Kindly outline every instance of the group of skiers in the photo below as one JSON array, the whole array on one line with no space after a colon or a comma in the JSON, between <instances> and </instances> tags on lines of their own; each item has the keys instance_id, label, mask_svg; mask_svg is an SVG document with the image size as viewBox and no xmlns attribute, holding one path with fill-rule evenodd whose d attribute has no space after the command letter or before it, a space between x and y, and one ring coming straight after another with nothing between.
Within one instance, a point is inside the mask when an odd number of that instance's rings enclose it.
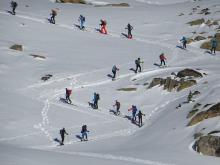
<instances>
[{"instance_id":1,"label":"group of skiers","mask_svg":"<svg viewBox=\"0 0 220 165\"><path fill-rule=\"evenodd\" d=\"M143 124L141 117L146 115L142 113L142 111L137 109L136 105L131 105L133 106L127 110L131 111L132 115L131 120L132 122L136 123L136 115L138 118L138 124L140 128ZM135 67L134 71L135 73L143 71L142 70L142 66L140 65L144 63L139 57L135 61ZM100 95L94 91L92 107L94 109L98 109L98 102L100 99ZM107 21L102 19L100 21L100 33L105 34L107 34ZM87 125L83 125L81 131L82 136L81 137L81 141L89 140L88 139L87 131L88 132L89 132L87 129ZM79 23L79 28L82 30L86 29L85 28L85 24L84 26L86 20L85 16L81 15L80 15L78 19ZM211 53L215 53L218 43L215 35L211 40ZM65 98L67 103L73 104L70 98L70 97L72 93L71 89L66 88ZM115 115L120 115L120 110L121 104L117 99L112 107L116 107ZM166 60L167 60L164 53L161 53L159 56L160 62L160 66L166 66ZM55 25L55 18L57 15L57 10L52 9L51 12L50 22ZM127 38L131 39L132 37L132 33L130 32L134 29L133 28L129 22L125 28L128 31ZM61 140L60 144L63 145L64 141L65 135L68 135L64 127L60 130ZM17 2L13 1L11 1L12 14L15 15L16 13L15 11L17 6L18 6ZM112 74L113 72L112 78L114 79L116 78L116 74L119 69L116 65L113 65L112 70ZM187 39L184 35L180 41L183 45L182 46L183 49L186 49Z\"/></svg>"},{"instance_id":2,"label":"group of skiers","mask_svg":"<svg viewBox=\"0 0 220 165\"><path fill-rule=\"evenodd\" d=\"M88 133L89 131L87 129L87 125L83 125L81 131L81 139L80 137L81 141L87 141L88 139L87 131ZM64 127L60 130L61 142L60 140L60 145L64 145L64 143L65 135L69 135L66 131Z\"/></svg>"}]
</instances>

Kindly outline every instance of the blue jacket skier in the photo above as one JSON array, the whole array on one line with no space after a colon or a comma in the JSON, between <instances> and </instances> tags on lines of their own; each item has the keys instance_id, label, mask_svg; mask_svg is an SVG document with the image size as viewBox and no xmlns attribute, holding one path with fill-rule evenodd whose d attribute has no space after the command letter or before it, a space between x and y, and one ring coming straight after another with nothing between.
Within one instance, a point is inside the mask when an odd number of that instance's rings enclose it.
<instances>
[{"instance_id":1,"label":"blue jacket skier","mask_svg":"<svg viewBox=\"0 0 220 165\"><path fill-rule=\"evenodd\" d=\"M128 111L132 111L132 122L135 122L136 121L136 117L137 107L135 105L131 105L133 106L129 109L128 110Z\"/></svg>"},{"instance_id":2,"label":"blue jacket skier","mask_svg":"<svg viewBox=\"0 0 220 165\"><path fill-rule=\"evenodd\" d=\"M81 132L82 136L81 141L85 141L88 140L87 132L89 132L87 129L87 125L83 125L82 128Z\"/></svg>"},{"instance_id":3,"label":"blue jacket skier","mask_svg":"<svg viewBox=\"0 0 220 165\"><path fill-rule=\"evenodd\" d=\"M187 40L186 37L182 36L184 37L180 40L182 42L184 50L185 49L186 49Z\"/></svg>"},{"instance_id":4,"label":"blue jacket skier","mask_svg":"<svg viewBox=\"0 0 220 165\"><path fill-rule=\"evenodd\" d=\"M80 15L78 19L78 20L80 24L80 28L81 30L85 29L84 25L85 21L85 17L82 15Z\"/></svg>"},{"instance_id":5,"label":"blue jacket skier","mask_svg":"<svg viewBox=\"0 0 220 165\"><path fill-rule=\"evenodd\" d=\"M94 101L93 107L94 109L98 109L98 101L100 98L99 94L95 92L94 95L93 101Z\"/></svg>"},{"instance_id":6,"label":"blue jacket skier","mask_svg":"<svg viewBox=\"0 0 220 165\"><path fill-rule=\"evenodd\" d=\"M214 52L215 53L216 48L218 44L216 37L216 34L213 39L212 37L211 44L211 50L210 50L212 54L213 50Z\"/></svg>"}]
</instances>

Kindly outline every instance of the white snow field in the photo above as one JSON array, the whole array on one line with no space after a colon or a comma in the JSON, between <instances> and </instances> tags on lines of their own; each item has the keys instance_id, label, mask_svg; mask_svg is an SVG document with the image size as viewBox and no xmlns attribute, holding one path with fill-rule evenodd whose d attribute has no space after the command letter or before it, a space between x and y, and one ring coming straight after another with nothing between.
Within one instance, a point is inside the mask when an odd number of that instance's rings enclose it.
<instances>
[{"instance_id":1,"label":"white snow field","mask_svg":"<svg viewBox=\"0 0 220 165\"><path fill-rule=\"evenodd\" d=\"M220 0L204 0L198 1L188 0L111 0L89 1L94 4L103 4L124 2L129 3L131 7L97 7L93 5L71 4L62 4L47 0L17 0L18 5L15 16L10 14L10 0L0 0L0 165L7 165L102 165L134 165L138 164L155 165L219 165L220 159L215 157L201 155L193 151L191 146L194 141L193 134L206 127L206 132L220 129L220 117L213 118L191 127L186 126L189 120L185 118L195 103L186 104L176 110L177 105L185 101L190 90L197 90L202 93L195 100L203 104L219 102L220 90L220 53L216 51L216 55L210 55L200 48L201 41L187 45L187 50L183 50L176 47L183 36L189 37L193 36L193 32L208 32L204 35L214 35L216 27L198 26L190 26L186 23L197 18L214 19L220 19ZM177 72L186 68L198 69L202 73L208 73L203 78L197 79L198 84L180 92L168 92L158 86L147 90L143 84L150 81L156 77L167 77L173 72ZM123 115L131 115L128 109L134 104L146 114L144 118L144 125L140 128L121 116L112 115L109 111L114 109L113 104L117 98L121 103L121 111ZM87 124L89 132L88 137L89 141L81 142L76 136L80 134L82 124ZM210 15L189 14L195 6L200 6L200 9L208 7L213 11ZM100 93L99 110L92 109L87 103L92 101L94 91ZM136 66L134 62L139 57L144 61L143 72L136 74L129 69ZM99 27L100 19L107 19L108 35L104 35L94 30ZM168 59L167 68L159 68L153 64L159 62L159 55L163 51ZM59 100L65 97L65 88L72 88L73 92L71 96L74 105L64 103ZM74 24L78 24L77 20L80 14L86 15L86 31L79 30ZM54 139L60 139L59 129L65 127L69 135L65 137L64 145L60 146ZM120 33L127 33L125 27L129 23L134 27L133 34L133 39L127 39ZM120 68L117 79L113 81L108 77L114 64ZM48 20L51 9L57 9L56 24L50 24ZM18 51L8 48L14 44L20 44L24 46L24 51ZM118 88L135 87L136 91L129 92L117 91ZM51 73L51 79L42 82L41 77ZM47 58L33 58L31 54L41 55ZM184 13L183 17L178 15Z\"/></svg>"}]
</instances>

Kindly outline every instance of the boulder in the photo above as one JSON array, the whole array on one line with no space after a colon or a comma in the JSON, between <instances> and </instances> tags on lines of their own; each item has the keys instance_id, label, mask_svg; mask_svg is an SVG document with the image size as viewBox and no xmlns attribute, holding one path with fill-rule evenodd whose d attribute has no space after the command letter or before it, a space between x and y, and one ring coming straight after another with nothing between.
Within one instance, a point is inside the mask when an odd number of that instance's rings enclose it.
<instances>
[{"instance_id":1,"label":"boulder","mask_svg":"<svg viewBox=\"0 0 220 165\"><path fill-rule=\"evenodd\" d=\"M84 0L56 0L56 3L75 3L86 4L86 1Z\"/></svg>"},{"instance_id":2,"label":"boulder","mask_svg":"<svg viewBox=\"0 0 220 165\"><path fill-rule=\"evenodd\" d=\"M168 91L170 92L176 89L178 90L176 91L180 91L186 88L191 87L191 86L196 84L197 83L196 80L183 80L179 81L171 78L172 77L167 77L166 79L160 78L154 78L148 87L149 90L151 88L158 85L163 86L164 86L163 89Z\"/></svg>"},{"instance_id":3,"label":"boulder","mask_svg":"<svg viewBox=\"0 0 220 165\"><path fill-rule=\"evenodd\" d=\"M202 36L197 36L193 39L196 41L205 40L206 38Z\"/></svg>"},{"instance_id":4,"label":"boulder","mask_svg":"<svg viewBox=\"0 0 220 165\"><path fill-rule=\"evenodd\" d=\"M154 78L148 87L148 89L158 85L162 83L163 79L161 78Z\"/></svg>"},{"instance_id":5,"label":"boulder","mask_svg":"<svg viewBox=\"0 0 220 165\"><path fill-rule=\"evenodd\" d=\"M203 17L202 19L198 19L193 21L188 22L187 24L191 25L192 26L196 25L200 25L205 22L205 19Z\"/></svg>"},{"instance_id":6,"label":"boulder","mask_svg":"<svg viewBox=\"0 0 220 165\"><path fill-rule=\"evenodd\" d=\"M206 111L204 111L200 112L193 117L188 124L188 126L191 126L196 124L206 119L215 117L220 116L220 103L218 103L216 104L211 107Z\"/></svg>"},{"instance_id":7,"label":"boulder","mask_svg":"<svg viewBox=\"0 0 220 165\"><path fill-rule=\"evenodd\" d=\"M200 48L205 49L211 50L209 49L211 49L211 41L210 43L212 36L209 36L211 37L207 37L211 39L210 40L206 42L203 43L200 47ZM220 33L216 33L216 35L215 33L218 44L216 50L219 51L220 51Z\"/></svg>"},{"instance_id":8,"label":"boulder","mask_svg":"<svg viewBox=\"0 0 220 165\"><path fill-rule=\"evenodd\" d=\"M220 137L216 136L208 135L204 136L203 136L198 139L195 143L193 147L196 151L205 155L220 157Z\"/></svg>"},{"instance_id":9,"label":"boulder","mask_svg":"<svg viewBox=\"0 0 220 165\"><path fill-rule=\"evenodd\" d=\"M46 81L50 79L53 75L49 74L46 75L42 77L41 76L41 80Z\"/></svg>"},{"instance_id":10,"label":"boulder","mask_svg":"<svg viewBox=\"0 0 220 165\"><path fill-rule=\"evenodd\" d=\"M16 50L19 51L23 51L23 46L18 44L15 44L11 46L10 49Z\"/></svg>"},{"instance_id":11,"label":"boulder","mask_svg":"<svg viewBox=\"0 0 220 165\"><path fill-rule=\"evenodd\" d=\"M197 113L199 109L194 109L190 111L187 116L187 119L192 117L193 116Z\"/></svg>"},{"instance_id":12,"label":"boulder","mask_svg":"<svg viewBox=\"0 0 220 165\"><path fill-rule=\"evenodd\" d=\"M196 80L185 80L187 81L182 81L180 82L178 87L177 90L178 91L180 91L186 88L188 88L192 86L197 84Z\"/></svg>"},{"instance_id":13,"label":"boulder","mask_svg":"<svg viewBox=\"0 0 220 165\"><path fill-rule=\"evenodd\" d=\"M201 73L197 71L190 69L185 69L181 71L180 70L177 74L177 78L178 77L180 78L188 76L193 77L203 77Z\"/></svg>"}]
</instances>

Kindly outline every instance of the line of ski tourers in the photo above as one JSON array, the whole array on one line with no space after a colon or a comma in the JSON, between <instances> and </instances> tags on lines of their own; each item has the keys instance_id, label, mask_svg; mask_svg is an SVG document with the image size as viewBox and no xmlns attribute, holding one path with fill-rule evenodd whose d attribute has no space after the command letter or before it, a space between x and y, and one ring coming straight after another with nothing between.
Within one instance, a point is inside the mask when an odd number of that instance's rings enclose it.
<instances>
[{"instance_id":1,"label":"line of ski tourers","mask_svg":"<svg viewBox=\"0 0 220 165\"><path fill-rule=\"evenodd\" d=\"M127 110L132 113L131 117L127 118L133 122L131 123L137 124L140 128L143 124L142 120L142 116L146 116L142 112L142 111L137 109L136 105L133 105ZM136 73L142 71L144 61L143 61L139 58L135 60L135 69L133 68L129 69L132 70ZM93 101L92 102L88 102L90 106L94 109L98 109L98 101L100 100L100 96L99 94L95 92L93 97ZM89 132L87 129L87 125L83 125L81 131L82 135L77 137L82 141L84 141L88 140L88 137L87 132ZM81 15L78 17L79 25L75 25L81 30L85 30L85 23L86 19L85 16ZM106 20L101 19L100 22L101 29L100 27L99 32L103 34L107 34L107 24ZM112 110L113 114L117 116L121 114L120 111L121 103L117 100L115 100L115 102L113 106L117 110ZM159 54L160 64L155 64L160 67L166 66L166 62L167 58L165 57L164 53ZM212 38L211 43L211 49L210 51L215 53L217 45L218 45L216 35ZM71 89L66 88L66 92L65 97L64 99L66 103L71 104L72 104L70 97L72 93ZM60 129L61 141L58 140L61 146L62 144L63 146L64 142L65 135L69 135L68 134L65 129L65 128ZM52 9L54 10L51 10L51 16L49 20L50 23L55 24L55 18L57 15L57 10ZM125 36L130 39L132 39L132 35L131 32L133 29L129 22L125 29L129 30L127 35L122 33ZM113 79L111 80L115 80L117 71L119 71L119 69L115 64L112 68L112 75L108 75ZM12 11L10 12L13 16L14 15L16 14L15 10L18 5L16 1L11 1L11 5ZM188 38L184 37L180 40L182 43L182 49L186 49L187 39ZM138 117L138 121L137 123L136 117Z\"/></svg>"},{"instance_id":2,"label":"line of ski tourers","mask_svg":"<svg viewBox=\"0 0 220 165\"><path fill-rule=\"evenodd\" d=\"M101 19L99 25L101 26L100 29L98 29L99 32L103 34L107 34L107 21L103 19ZM85 30L85 25L86 20L85 16L81 15L80 15L78 19L79 23L79 25L75 25L81 30ZM214 55L218 44L216 37L216 35L212 38L211 42L211 46L210 53L212 54L214 51ZM133 36L131 32L133 29L133 25L132 27L130 23L128 23L125 29L127 29L128 33L126 34L122 33L122 35L123 35L129 39L132 39ZM50 15L51 15L50 19L48 19L50 23L55 24L55 18L57 15L57 10L53 9L52 8ZM11 5L12 11L9 12L13 15L15 15L16 14L15 9L16 9L18 5L16 1L11 1ZM187 38L183 36L184 37L180 40L182 43L183 44L182 47L176 46L178 47L186 50Z\"/></svg>"}]
</instances>

